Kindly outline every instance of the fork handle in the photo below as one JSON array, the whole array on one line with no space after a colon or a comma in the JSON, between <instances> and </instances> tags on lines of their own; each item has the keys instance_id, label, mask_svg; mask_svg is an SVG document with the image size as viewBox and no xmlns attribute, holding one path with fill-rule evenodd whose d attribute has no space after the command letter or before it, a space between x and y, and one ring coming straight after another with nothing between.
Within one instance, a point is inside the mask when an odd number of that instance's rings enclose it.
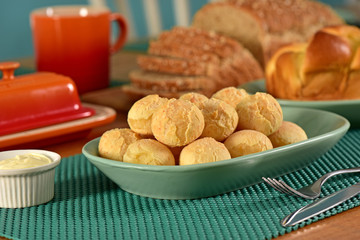
<instances>
[{"instance_id":1,"label":"fork handle","mask_svg":"<svg viewBox=\"0 0 360 240\"><path fill-rule=\"evenodd\" d=\"M337 170L332 172L330 172L324 175L316 181L319 182L321 184L327 180L329 178L336 175L347 173L351 173L360 172L360 168L358 166L357 168L353 168Z\"/></svg>"}]
</instances>

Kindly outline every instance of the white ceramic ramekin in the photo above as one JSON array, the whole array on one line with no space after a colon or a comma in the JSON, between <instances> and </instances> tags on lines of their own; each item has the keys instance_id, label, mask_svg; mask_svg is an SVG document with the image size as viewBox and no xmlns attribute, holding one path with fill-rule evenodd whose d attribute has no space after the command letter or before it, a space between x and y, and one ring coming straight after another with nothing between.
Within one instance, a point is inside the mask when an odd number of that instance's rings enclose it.
<instances>
[{"instance_id":1,"label":"white ceramic ramekin","mask_svg":"<svg viewBox=\"0 0 360 240\"><path fill-rule=\"evenodd\" d=\"M42 166L20 169L0 169L0 208L23 208L41 204L50 201L54 196L54 185L55 167L61 162L61 156L54 152L42 150L28 149L30 150L13 150L0 152L0 161L6 159L15 157L16 155L20 155L28 153L36 153L45 155L51 159L51 163Z\"/></svg>"}]
</instances>

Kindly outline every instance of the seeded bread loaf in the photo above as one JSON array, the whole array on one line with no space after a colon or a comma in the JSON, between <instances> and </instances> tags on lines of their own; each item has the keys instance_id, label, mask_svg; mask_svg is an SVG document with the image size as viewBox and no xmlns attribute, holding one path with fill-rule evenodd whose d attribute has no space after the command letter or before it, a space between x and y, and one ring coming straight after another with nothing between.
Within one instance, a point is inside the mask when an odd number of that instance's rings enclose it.
<instances>
[{"instance_id":1,"label":"seeded bread loaf","mask_svg":"<svg viewBox=\"0 0 360 240\"><path fill-rule=\"evenodd\" d=\"M210 3L205 5L196 13L193 19L192 26L206 30L211 30L216 32L233 38L241 42L244 47L250 50L253 55L260 63L264 67L276 50L285 45L295 42L304 42L318 30L325 26L341 24L344 22L331 8L324 4L315 1L303 0L223 0L225 1Z\"/></svg>"},{"instance_id":2,"label":"seeded bread loaf","mask_svg":"<svg viewBox=\"0 0 360 240\"><path fill-rule=\"evenodd\" d=\"M175 27L171 30L162 32L159 36L157 40L151 42L148 50L148 54L138 56L137 61L140 71L136 70L129 74L132 86L126 91L130 93L132 91L138 95L140 90L144 88L144 93L161 91L162 96L168 95L173 96L175 92L199 91L205 95L210 96L219 89L230 86L237 86L250 81L264 77L264 72L259 64L248 50L242 47L240 43L233 39L219 35L213 32L189 27Z\"/></svg>"},{"instance_id":3,"label":"seeded bread loaf","mask_svg":"<svg viewBox=\"0 0 360 240\"><path fill-rule=\"evenodd\" d=\"M151 56L139 56L138 63L141 68L148 71L166 72L171 74L192 75L202 75L212 77L218 84L218 89L229 86L237 86L249 81L264 77L263 71L259 64L248 50L244 48L233 39L223 37L219 35L188 27L188 31L183 28L177 27L169 34L166 32L160 35L159 40L151 43L148 51ZM191 45L188 40L194 37ZM177 42L183 40L183 43ZM186 32L188 36L186 39Z\"/></svg>"}]
</instances>

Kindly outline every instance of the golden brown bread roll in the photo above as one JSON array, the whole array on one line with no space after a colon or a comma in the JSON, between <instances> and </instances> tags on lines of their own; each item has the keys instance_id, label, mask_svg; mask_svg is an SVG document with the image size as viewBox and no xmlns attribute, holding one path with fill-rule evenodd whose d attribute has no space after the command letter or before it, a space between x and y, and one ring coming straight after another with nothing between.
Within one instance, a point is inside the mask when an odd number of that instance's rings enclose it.
<instances>
[{"instance_id":1,"label":"golden brown bread roll","mask_svg":"<svg viewBox=\"0 0 360 240\"><path fill-rule=\"evenodd\" d=\"M277 98L299 100L325 100L348 99L356 99L360 98L360 30L358 27L349 25L339 25L324 28L315 33L306 43L293 44L282 48L277 51L268 63L266 70L266 85L268 93Z\"/></svg>"},{"instance_id":2,"label":"golden brown bread roll","mask_svg":"<svg viewBox=\"0 0 360 240\"><path fill-rule=\"evenodd\" d=\"M120 129L116 128L104 132L100 139L98 148L99 154L102 157L118 161L123 161L123 157L129 145L141 139L141 136L130 129L124 128Z\"/></svg>"},{"instance_id":3,"label":"golden brown bread roll","mask_svg":"<svg viewBox=\"0 0 360 240\"><path fill-rule=\"evenodd\" d=\"M160 97L156 94L152 94L154 95L149 95L139 100L133 104L129 111L127 120L130 127L134 132L145 135L152 135L151 126L152 116L154 112L168 101L168 99Z\"/></svg>"},{"instance_id":4,"label":"golden brown bread roll","mask_svg":"<svg viewBox=\"0 0 360 240\"><path fill-rule=\"evenodd\" d=\"M188 145L184 147L180 154L179 165L187 165L214 162L224 160L232 158L231 157L229 152L223 143L219 142L214 139L209 137L198 139Z\"/></svg>"},{"instance_id":5,"label":"golden brown bread roll","mask_svg":"<svg viewBox=\"0 0 360 240\"><path fill-rule=\"evenodd\" d=\"M279 147L298 142L302 141L307 139L307 136L304 130L298 125L292 122L287 121L283 121L283 122L280 128L274 133L268 136L274 148Z\"/></svg>"},{"instance_id":6,"label":"golden brown bread roll","mask_svg":"<svg viewBox=\"0 0 360 240\"><path fill-rule=\"evenodd\" d=\"M186 100L178 99L170 99L167 103L160 107L153 115L152 120L151 127L153 134L157 140L171 147L177 147L186 145L198 138L201 134L204 128L204 117L201 111L197 106L190 102Z\"/></svg>"},{"instance_id":7,"label":"golden brown bread roll","mask_svg":"<svg viewBox=\"0 0 360 240\"><path fill-rule=\"evenodd\" d=\"M157 141L152 139L142 139L129 145L123 157L123 161L129 163L141 164L152 165L175 165L175 160L173 155L169 148Z\"/></svg>"},{"instance_id":8,"label":"golden brown bread roll","mask_svg":"<svg viewBox=\"0 0 360 240\"><path fill-rule=\"evenodd\" d=\"M268 150L273 149L272 143L268 137L262 133L254 130L242 130L234 133L227 138L224 144L230 153L232 158L234 158L250 154L264 151Z\"/></svg>"},{"instance_id":9,"label":"golden brown bread roll","mask_svg":"<svg viewBox=\"0 0 360 240\"><path fill-rule=\"evenodd\" d=\"M280 105L274 97L273 98L270 94L258 92L254 95L250 95L239 102L236 108L237 113L239 118L237 130L242 130L247 129L259 131L267 136L273 133L278 130L282 123L283 119L283 113Z\"/></svg>"},{"instance_id":10,"label":"golden brown bread roll","mask_svg":"<svg viewBox=\"0 0 360 240\"><path fill-rule=\"evenodd\" d=\"M221 100L212 98L206 101L203 106L201 110L203 114L205 122L205 126L203 131L200 137L211 137L218 141L224 141L228 136L234 132L238 124L238 115L234 107L225 102Z\"/></svg>"},{"instance_id":11,"label":"golden brown bread roll","mask_svg":"<svg viewBox=\"0 0 360 240\"><path fill-rule=\"evenodd\" d=\"M237 104L244 98L248 96L248 94L245 89L240 89L233 87L228 87L220 90L213 94L211 98L219 99L220 100L224 101L229 104L235 108L236 108Z\"/></svg>"},{"instance_id":12,"label":"golden brown bread roll","mask_svg":"<svg viewBox=\"0 0 360 240\"><path fill-rule=\"evenodd\" d=\"M209 98L204 95L196 92L191 92L184 94L179 97L179 99L181 99L189 101L194 104L200 109L202 109L204 105L204 101L205 103L208 99Z\"/></svg>"}]
</instances>

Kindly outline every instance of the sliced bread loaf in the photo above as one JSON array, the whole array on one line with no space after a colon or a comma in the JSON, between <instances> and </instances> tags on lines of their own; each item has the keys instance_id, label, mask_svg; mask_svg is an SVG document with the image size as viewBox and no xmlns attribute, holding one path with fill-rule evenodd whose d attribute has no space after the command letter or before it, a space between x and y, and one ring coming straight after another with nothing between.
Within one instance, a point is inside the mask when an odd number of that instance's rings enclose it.
<instances>
[{"instance_id":1,"label":"sliced bread loaf","mask_svg":"<svg viewBox=\"0 0 360 240\"><path fill-rule=\"evenodd\" d=\"M158 39L150 43L147 55L139 55L137 61L140 71L134 71L129 74L132 86L125 86L125 91L136 96L143 96L147 94L154 93L164 96L174 96L188 92L198 92L210 96L215 92L225 87L234 86L260 78L264 75L262 68L250 52L246 49L237 41L228 37L222 36L214 32L198 29L191 27L176 27L171 30L161 33Z\"/></svg>"}]
</instances>

